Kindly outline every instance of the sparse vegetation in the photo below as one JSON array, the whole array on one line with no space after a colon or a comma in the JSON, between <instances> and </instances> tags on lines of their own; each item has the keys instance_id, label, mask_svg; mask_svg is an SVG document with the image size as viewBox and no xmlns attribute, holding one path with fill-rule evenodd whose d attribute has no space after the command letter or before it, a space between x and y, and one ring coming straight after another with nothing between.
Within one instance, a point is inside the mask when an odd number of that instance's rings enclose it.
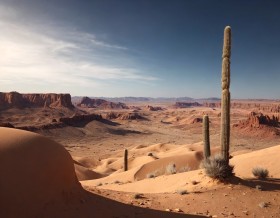
<instances>
[{"instance_id":1,"label":"sparse vegetation","mask_svg":"<svg viewBox=\"0 0 280 218\"><path fill-rule=\"evenodd\" d=\"M150 152L146 155L148 156L156 158L154 159L160 159L155 155L157 154L155 154L151 152Z\"/></svg>"},{"instance_id":2,"label":"sparse vegetation","mask_svg":"<svg viewBox=\"0 0 280 218\"><path fill-rule=\"evenodd\" d=\"M176 194L177 193L181 195L183 195L188 194L187 190L183 189L181 190L176 190Z\"/></svg>"},{"instance_id":3,"label":"sparse vegetation","mask_svg":"<svg viewBox=\"0 0 280 218\"><path fill-rule=\"evenodd\" d=\"M133 196L134 199L139 199L143 197L142 194L138 193L135 193Z\"/></svg>"},{"instance_id":4,"label":"sparse vegetation","mask_svg":"<svg viewBox=\"0 0 280 218\"><path fill-rule=\"evenodd\" d=\"M199 182L195 180L193 180L190 182L194 185L197 185Z\"/></svg>"},{"instance_id":5,"label":"sparse vegetation","mask_svg":"<svg viewBox=\"0 0 280 218\"><path fill-rule=\"evenodd\" d=\"M259 167L256 167L252 169L252 172L255 177L259 179L266 179L268 177L269 173L269 171L267 169Z\"/></svg>"},{"instance_id":6,"label":"sparse vegetation","mask_svg":"<svg viewBox=\"0 0 280 218\"><path fill-rule=\"evenodd\" d=\"M167 165L166 169L166 173L167 175L172 174L176 174L177 170L176 172L176 165L173 163L171 163Z\"/></svg>"},{"instance_id":7,"label":"sparse vegetation","mask_svg":"<svg viewBox=\"0 0 280 218\"><path fill-rule=\"evenodd\" d=\"M214 179L223 180L233 175L233 169L234 167L228 164L227 160L225 159L220 155L216 155L214 156L209 158L203 161L202 165L205 169L205 174Z\"/></svg>"},{"instance_id":8,"label":"sparse vegetation","mask_svg":"<svg viewBox=\"0 0 280 218\"><path fill-rule=\"evenodd\" d=\"M261 202L260 204L259 202L259 206L260 208L264 208L268 207L269 204L265 202Z\"/></svg>"},{"instance_id":9,"label":"sparse vegetation","mask_svg":"<svg viewBox=\"0 0 280 218\"><path fill-rule=\"evenodd\" d=\"M146 177L149 178L155 178L156 176L156 174L154 173L148 173Z\"/></svg>"},{"instance_id":10,"label":"sparse vegetation","mask_svg":"<svg viewBox=\"0 0 280 218\"><path fill-rule=\"evenodd\" d=\"M178 171L179 173L186 172L190 171L192 169L188 166L183 166L185 167L181 167Z\"/></svg>"}]
</instances>

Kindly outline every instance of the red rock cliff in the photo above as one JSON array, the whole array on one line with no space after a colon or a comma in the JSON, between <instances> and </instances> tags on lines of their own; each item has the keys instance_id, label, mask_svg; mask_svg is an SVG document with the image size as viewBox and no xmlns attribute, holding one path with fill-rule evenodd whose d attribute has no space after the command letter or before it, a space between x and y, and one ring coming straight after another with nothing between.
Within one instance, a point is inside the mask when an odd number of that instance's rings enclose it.
<instances>
[{"instance_id":1,"label":"red rock cliff","mask_svg":"<svg viewBox=\"0 0 280 218\"><path fill-rule=\"evenodd\" d=\"M117 103L108 101L101 99L92 99L87 97L83 97L85 98L82 98L81 102L77 104L77 106L82 107L93 108L110 109L129 109L129 108L126 104L119 102Z\"/></svg>"},{"instance_id":2,"label":"red rock cliff","mask_svg":"<svg viewBox=\"0 0 280 218\"><path fill-rule=\"evenodd\" d=\"M60 107L72 108L74 107L71 101L71 95L69 94L55 94L51 93L47 94L21 94L17 92L13 92L7 93L0 92L0 109L16 108L37 107L49 107L53 108Z\"/></svg>"}]
</instances>

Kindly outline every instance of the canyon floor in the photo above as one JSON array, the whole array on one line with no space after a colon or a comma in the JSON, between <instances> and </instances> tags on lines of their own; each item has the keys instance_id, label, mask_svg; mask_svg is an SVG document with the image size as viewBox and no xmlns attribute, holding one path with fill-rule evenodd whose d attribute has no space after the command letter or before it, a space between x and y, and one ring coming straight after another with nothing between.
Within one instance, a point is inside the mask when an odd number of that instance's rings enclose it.
<instances>
[{"instance_id":1,"label":"canyon floor","mask_svg":"<svg viewBox=\"0 0 280 218\"><path fill-rule=\"evenodd\" d=\"M74 164L76 175L87 195L82 195L77 202L69 203L72 207L65 207L60 215L71 217L80 213L79 217L189 217L224 217L280 217L280 170L278 162L280 150L280 137L277 133L280 128L261 128L241 127L236 125L247 118L254 108L232 108L231 113L231 124L230 162L234 167L235 176L222 183L211 179L205 175L204 170L200 168L200 163L203 158L202 131L202 116L208 114L210 121L210 141L212 154L218 153L220 149L220 108L201 107L179 108L172 108L170 103L154 103L153 106L161 107L162 110L154 111L149 110L147 106L151 102L134 102L129 104L133 109L112 110L85 108L76 108L75 110L43 108L39 109L12 109L1 111L1 122L12 123L15 127L28 126L38 126L51 123L63 116L71 116L75 114L100 114L107 119L84 122L58 128L38 129L37 133L62 144L71 155ZM269 178L262 180L256 179L251 172L253 168L259 166L269 169ZM128 171L124 172L123 167L123 159L124 149L128 149ZM107 206L112 209L112 213L106 212ZM53 206L47 214L59 207ZM135 113L140 116L136 119L132 118ZM272 113L262 112L271 116Z\"/></svg>"}]
</instances>

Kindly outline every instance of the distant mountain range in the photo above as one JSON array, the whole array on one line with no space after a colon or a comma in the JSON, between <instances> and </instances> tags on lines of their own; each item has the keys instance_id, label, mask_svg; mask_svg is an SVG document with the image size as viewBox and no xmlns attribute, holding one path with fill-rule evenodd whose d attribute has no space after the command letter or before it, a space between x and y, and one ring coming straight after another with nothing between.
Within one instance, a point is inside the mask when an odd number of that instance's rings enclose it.
<instances>
[{"instance_id":1,"label":"distant mountain range","mask_svg":"<svg viewBox=\"0 0 280 218\"><path fill-rule=\"evenodd\" d=\"M91 97L89 98L96 99L101 99L114 102L157 102L203 102L207 101L208 102L213 102L220 101L220 98L214 98L216 97L209 98L205 98L197 99L189 97L176 97L178 98L172 97L174 98L166 97L160 97L156 98L148 97ZM79 102L84 97L82 96L74 96L73 98L72 96L72 101L74 104Z\"/></svg>"}]
</instances>

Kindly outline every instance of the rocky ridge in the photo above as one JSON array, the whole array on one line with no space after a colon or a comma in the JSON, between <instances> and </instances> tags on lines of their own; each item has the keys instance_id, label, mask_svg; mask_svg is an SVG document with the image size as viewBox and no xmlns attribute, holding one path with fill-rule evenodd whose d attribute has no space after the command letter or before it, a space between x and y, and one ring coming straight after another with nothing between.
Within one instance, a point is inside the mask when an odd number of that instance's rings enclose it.
<instances>
[{"instance_id":1,"label":"rocky ridge","mask_svg":"<svg viewBox=\"0 0 280 218\"><path fill-rule=\"evenodd\" d=\"M47 107L54 108L63 107L71 109L75 108L74 107L71 101L71 95L69 94L56 94L52 93L44 94L23 94L16 92L10 92L8 93L0 92L0 109L18 108L22 108L43 107Z\"/></svg>"}]
</instances>

